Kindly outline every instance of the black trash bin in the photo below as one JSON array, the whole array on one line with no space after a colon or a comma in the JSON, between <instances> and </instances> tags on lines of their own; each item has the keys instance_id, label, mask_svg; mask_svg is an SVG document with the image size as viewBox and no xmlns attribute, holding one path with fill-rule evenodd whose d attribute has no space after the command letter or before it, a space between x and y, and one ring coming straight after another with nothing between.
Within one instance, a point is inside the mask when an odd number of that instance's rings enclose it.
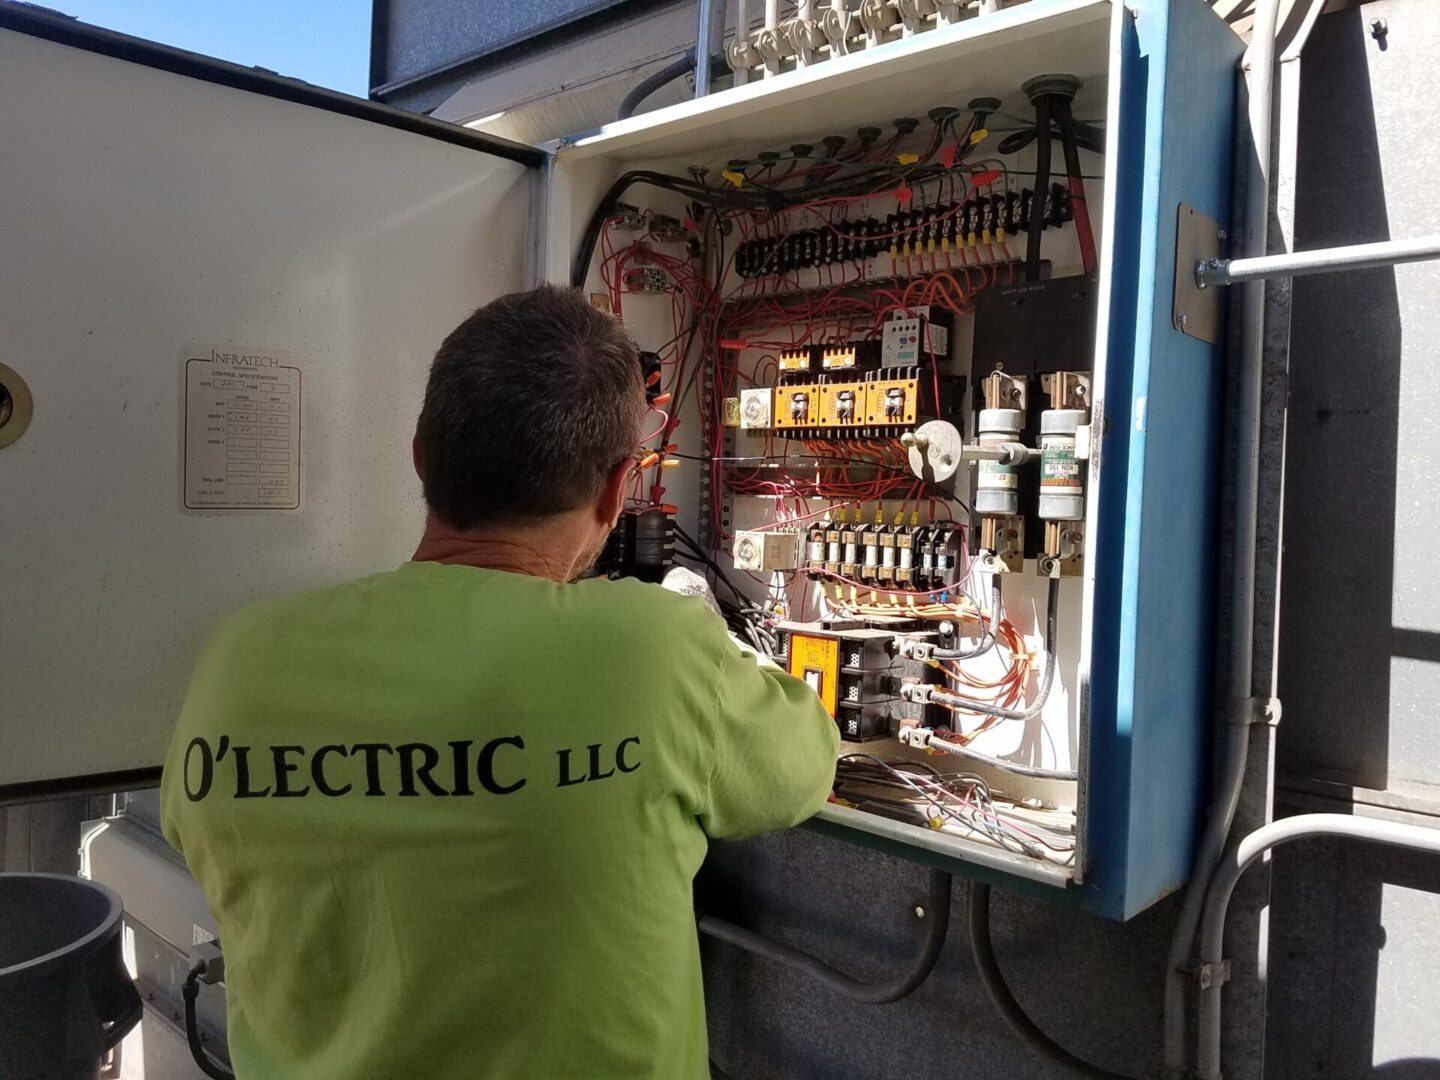
<instances>
[{"instance_id":1,"label":"black trash bin","mask_svg":"<svg viewBox=\"0 0 1440 1080\"><path fill-rule=\"evenodd\" d=\"M124 965L122 955L120 898L107 888L79 878L48 874L0 874L0 1079L15 1080L95 1080L103 1056L139 1021L144 1006Z\"/></svg>"}]
</instances>

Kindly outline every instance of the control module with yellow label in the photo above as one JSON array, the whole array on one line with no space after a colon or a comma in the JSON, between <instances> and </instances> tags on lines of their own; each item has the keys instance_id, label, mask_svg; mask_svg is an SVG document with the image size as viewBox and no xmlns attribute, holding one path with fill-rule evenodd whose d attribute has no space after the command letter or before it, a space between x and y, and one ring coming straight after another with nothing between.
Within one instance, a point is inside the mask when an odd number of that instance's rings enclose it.
<instances>
[{"instance_id":1,"label":"control module with yellow label","mask_svg":"<svg viewBox=\"0 0 1440 1080\"><path fill-rule=\"evenodd\" d=\"M780 659L790 673L810 685L839 727L844 740L857 742L892 736L892 728L910 707L899 698L898 688L907 672L906 665L892 654L896 634L886 630L863 628L840 629L816 623L778 623Z\"/></svg>"}]
</instances>

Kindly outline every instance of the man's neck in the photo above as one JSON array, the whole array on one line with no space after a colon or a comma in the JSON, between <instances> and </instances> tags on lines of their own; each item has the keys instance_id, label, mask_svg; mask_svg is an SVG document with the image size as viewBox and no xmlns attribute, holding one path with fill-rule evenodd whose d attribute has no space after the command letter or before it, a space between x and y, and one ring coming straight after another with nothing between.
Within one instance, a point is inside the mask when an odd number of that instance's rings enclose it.
<instances>
[{"instance_id":1,"label":"man's neck","mask_svg":"<svg viewBox=\"0 0 1440 1080\"><path fill-rule=\"evenodd\" d=\"M563 515L535 523L457 530L443 524L430 515L426 527L412 560L465 565L551 579L563 583L571 580L584 543L575 539L576 524Z\"/></svg>"}]
</instances>

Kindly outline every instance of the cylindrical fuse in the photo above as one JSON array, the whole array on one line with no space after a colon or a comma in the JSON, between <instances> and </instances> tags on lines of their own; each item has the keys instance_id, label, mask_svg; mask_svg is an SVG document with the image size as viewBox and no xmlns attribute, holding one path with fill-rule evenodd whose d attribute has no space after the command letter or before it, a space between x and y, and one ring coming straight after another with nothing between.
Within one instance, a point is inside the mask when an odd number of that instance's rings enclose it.
<instances>
[{"instance_id":1,"label":"cylindrical fuse","mask_svg":"<svg viewBox=\"0 0 1440 1080\"><path fill-rule=\"evenodd\" d=\"M934 538L933 587L942 587L951 584L951 575L954 560L949 547L953 537L953 529L946 527L937 527Z\"/></svg>"},{"instance_id":2,"label":"cylindrical fuse","mask_svg":"<svg viewBox=\"0 0 1440 1080\"><path fill-rule=\"evenodd\" d=\"M1038 513L1041 519L1059 521L1082 520L1085 514L1082 467L1075 455L1078 429L1085 421L1088 412L1081 409L1053 409L1042 412L1040 442L1040 491Z\"/></svg>"},{"instance_id":3,"label":"cylindrical fuse","mask_svg":"<svg viewBox=\"0 0 1440 1080\"><path fill-rule=\"evenodd\" d=\"M807 562L813 566L822 564L826 558L826 546L825 533L823 529L812 529L808 535L807 550Z\"/></svg>"},{"instance_id":4,"label":"cylindrical fuse","mask_svg":"<svg viewBox=\"0 0 1440 1080\"><path fill-rule=\"evenodd\" d=\"M1018 478L1015 467L990 460L981 460L978 464L975 510L979 514L1001 516L1013 516L1019 513ZM977 431L977 442L984 446L1018 441L1023 425L1023 413L1017 409L995 408L981 410Z\"/></svg>"}]
</instances>

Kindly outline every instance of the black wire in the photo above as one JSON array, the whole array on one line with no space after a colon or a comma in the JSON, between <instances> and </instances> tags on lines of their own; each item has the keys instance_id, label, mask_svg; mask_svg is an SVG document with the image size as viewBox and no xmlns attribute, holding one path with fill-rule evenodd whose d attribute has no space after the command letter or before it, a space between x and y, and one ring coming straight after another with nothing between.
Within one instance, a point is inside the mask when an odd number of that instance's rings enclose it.
<instances>
[{"instance_id":1,"label":"black wire","mask_svg":"<svg viewBox=\"0 0 1440 1080\"><path fill-rule=\"evenodd\" d=\"M1017 1000L1005 979L994 950L990 926L990 886L981 882L971 881L968 886L968 920L971 948L979 977L992 1002L1003 1018L1022 1040L1043 1057L1074 1075L1089 1080L1132 1080L1122 1074L1114 1073L1087 1062L1063 1048L1038 1027Z\"/></svg>"},{"instance_id":2,"label":"black wire","mask_svg":"<svg viewBox=\"0 0 1440 1080\"><path fill-rule=\"evenodd\" d=\"M913 185L927 182L955 171L942 165L901 166L896 162L876 162L856 173L786 190L761 186L751 183L734 189L712 188L697 180L645 170L627 172L617 179L606 192L588 223L577 250L571 273L571 286L583 287L604 224L625 192L635 184L644 184L678 192L714 207L741 210L777 211L817 199L836 196L877 194L900 178ZM840 161L853 161L873 148L874 142L863 145L856 154Z\"/></svg>"},{"instance_id":3,"label":"black wire","mask_svg":"<svg viewBox=\"0 0 1440 1080\"><path fill-rule=\"evenodd\" d=\"M1034 185L1030 208L1025 267L1025 280L1032 283L1039 279L1040 254L1051 165L1051 115L1050 96L1041 94L1035 101L1036 117L1036 168Z\"/></svg>"},{"instance_id":4,"label":"black wire","mask_svg":"<svg viewBox=\"0 0 1440 1080\"><path fill-rule=\"evenodd\" d=\"M644 170L623 173L605 193L588 223L577 250L571 273L571 284L575 287L583 287L603 227L626 191L637 184L645 184L684 194L713 206L729 206L740 209L765 209L773 201L762 196L759 200L738 189L732 192L709 188L696 180Z\"/></svg>"},{"instance_id":5,"label":"black wire","mask_svg":"<svg viewBox=\"0 0 1440 1080\"><path fill-rule=\"evenodd\" d=\"M193 1059L202 1072L213 1080L235 1080L235 1074L209 1055L202 1045L196 1013L196 1002L199 992L198 980L205 971L207 965L203 959L192 966L182 986L182 995L184 1002L184 1015L187 1043Z\"/></svg>"},{"instance_id":6,"label":"black wire","mask_svg":"<svg viewBox=\"0 0 1440 1080\"><path fill-rule=\"evenodd\" d=\"M903 972L887 980L875 982L858 979L840 971L814 956L709 914L702 914L697 921L699 931L806 975L836 994L864 1004L879 1005L896 1001L911 994L930 976L942 952L949 926L952 878L947 872L931 867L924 901L925 927L920 949Z\"/></svg>"},{"instance_id":7,"label":"black wire","mask_svg":"<svg viewBox=\"0 0 1440 1080\"><path fill-rule=\"evenodd\" d=\"M937 659L956 660L973 659L993 649L998 642L998 631L1002 608L1001 574L997 573L992 576L991 620L985 628L980 641L973 649L966 651L938 650L934 654Z\"/></svg>"}]
</instances>

